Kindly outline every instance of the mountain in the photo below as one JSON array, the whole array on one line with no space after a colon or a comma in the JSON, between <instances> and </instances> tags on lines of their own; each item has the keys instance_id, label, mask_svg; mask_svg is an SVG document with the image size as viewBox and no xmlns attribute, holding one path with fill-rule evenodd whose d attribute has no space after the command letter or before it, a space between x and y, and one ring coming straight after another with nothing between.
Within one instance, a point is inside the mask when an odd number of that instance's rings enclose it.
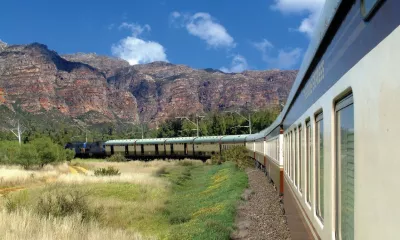
<instances>
[{"instance_id":1,"label":"mountain","mask_svg":"<svg viewBox=\"0 0 400 240\"><path fill-rule=\"evenodd\" d=\"M0 42L0 105L6 106L9 110L27 112L36 115L44 115L55 112L67 117L81 120L89 124L96 124L114 122L140 122L150 123L161 122L171 117L202 113L215 110L219 111L244 107L254 109L259 109L271 106L277 106L285 101L298 71L282 71L278 70L262 71L246 71L242 73L226 73L213 69L193 69L187 66L160 62L131 66L125 61L117 58L81 53L60 56L54 51L48 49L45 45L37 43L26 45L8 45Z\"/></svg>"}]
</instances>

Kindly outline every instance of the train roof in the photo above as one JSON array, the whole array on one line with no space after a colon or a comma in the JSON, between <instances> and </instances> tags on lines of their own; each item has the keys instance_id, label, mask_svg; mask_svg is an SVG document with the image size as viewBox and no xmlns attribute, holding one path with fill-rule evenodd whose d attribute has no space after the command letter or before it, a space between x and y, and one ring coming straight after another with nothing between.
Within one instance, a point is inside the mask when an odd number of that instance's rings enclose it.
<instances>
[{"instance_id":1,"label":"train roof","mask_svg":"<svg viewBox=\"0 0 400 240\"><path fill-rule=\"evenodd\" d=\"M193 141L196 137L178 137L176 138L169 138L164 142L167 143L171 144L176 143L192 143Z\"/></svg>"},{"instance_id":2,"label":"train roof","mask_svg":"<svg viewBox=\"0 0 400 240\"><path fill-rule=\"evenodd\" d=\"M245 142L248 135L226 135L228 136L223 136L220 140L220 142L224 143L229 142Z\"/></svg>"},{"instance_id":3,"label":"train roof","mask_svg":"<svg viewBox=\"0 0 400 240\"><path fill-rule=\"evenodd\" d=\"M266 130L261 131L261 132L249 135L246 137L246 141L252 141L260 139L265 137L265 133L264 131Z\"/></svg>"},{"instance_id":4,"label":"train roof","mask_svg":"<svg viewBox=\"0 0 400 240\"><path fill-rule=\"evenodd\" d=\"M224 136L206 136L202 137L198 137L194 139L193 143L216 143L220 141L220 139Z\"/></svg>"},{"instance_id":5,"label":"train roof","mask_svg":"<svg viewBox=\"0 0 400 240\"><path fill-rule=\"evenodd\" d=\"M109 140L105 142L105 145L119 145L134 144L137 139L123 139L121 140Z\"/></svg>"},{"instance_id":6,"label":"train roof","mask_svg":"<svg viewBox=\"0 0 400 240\"><path fill-rule=\"evenodd\" d=\"M318 22L307 50L305 54L300 68L287 99L287 101L282 111L274 122L266 129L263 132L267 135L280 126L289 111L291 106L294 101L303 81L306 81L305 76L310 69L312 63L315 58L317 53L320 48L323 41L327 36L327 31L331 25L331 23L335 16L339 7L344 1L342 0L326 0L325 4L322 11Z\"/></svg>"},{"instance_id":7,"label":"train roof","mask_svg":"<svg viewBox=\"0 0 400 240\"><path fill-rule=\"evenodd\" d=\"M136 140L136 144L140 145L151 144L164 144L164 142L168 139L164 138L153 138L149 139L140 139Z\"/></svg>"}]
</instances>

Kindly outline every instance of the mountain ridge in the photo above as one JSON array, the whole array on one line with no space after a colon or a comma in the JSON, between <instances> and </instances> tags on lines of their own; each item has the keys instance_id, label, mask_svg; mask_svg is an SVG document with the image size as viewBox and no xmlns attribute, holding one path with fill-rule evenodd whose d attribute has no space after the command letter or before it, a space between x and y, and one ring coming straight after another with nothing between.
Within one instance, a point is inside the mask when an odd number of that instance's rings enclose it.
<instances>
[{"instance_id":1,"label":"mountain ridge","mask_svg":"<svg viewBox=\"0 0 400 240\"><path fill-rule=\"evenodd\" d=\"M114 122L130 122L137 123L141 122L153 124L164 121L169 118L180 115L186 115L237 108L261 109L280 105L285 102L297 73L295 70L245 71L241 73L228 74L216 69L209 68L203 69L194 69L185 65L177 65L165 62L155 62L130 66L127 61L117 58L99 55L92 53L81 53L60 55L43 44L35 43L24 45L9 45L0 43L0 105L4 105L12 111L18 106L21 110L35 114L46 114L46 111L55 110L71 118L84 118L85 123L92 124Z\"/></svg>"}]
</instances>

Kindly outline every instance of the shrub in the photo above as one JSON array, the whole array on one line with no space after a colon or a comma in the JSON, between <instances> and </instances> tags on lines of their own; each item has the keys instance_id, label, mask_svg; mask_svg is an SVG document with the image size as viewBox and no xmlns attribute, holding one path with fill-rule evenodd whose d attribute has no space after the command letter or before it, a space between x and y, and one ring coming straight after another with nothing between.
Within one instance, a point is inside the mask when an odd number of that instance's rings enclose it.
<instances>
[{"instance_id":1,"label":"shrub","mask_svg":"<svg viewBox=\"0 0 400 240\"><path fill-rule=\"evenodd\" d=\"M36 211L41 215L47 217L51 216L56 217L63 217L70 216L76 214L80 215L82 221L86 221L94 219L99 219L101 216L102 208L97 208L91 209L89 206L86 195L79 191L66 192L64 191L58 191L54 192L49 192L43 196L39 198L38 202L36 206Z\"/></svg>"},{"instance_id":2,"label":"shrub","mask_svg":"<svg viewBox=\"0 0 400 240\"><path fill-rule=\"evenodd\" d=\"M94 175L97 176L111 176L120 175L120 174L119 170L111 166L110 166L106 168L101 168L94 171Z\"/></svg>"},{"instance_id":3,"label":"shrub","mask_svg":"<svg viewBox=\"0 0 400 240\"><path fill-rule=\"evenodd\" d=\"M75 157L75 151L70 149L65 149L65 160L70 161Z\"/></svg>"},{"instance_id":4,"label":"shrub","mask_svg":"<svg viewBox=\"0 0 400 240\"><path fill-rule=\"evenodd\" d=\"M20 146L18 142L14 141L0 141L0 164L4 164L6 165L15 163L18 157L19 149L20 151Z\"/></svg>"},{"instance_id":5,"label":"shrub","mask_svg":"<svg viewBox=\"0 0 400 240\"><path fill-rule=\"evenodd\" d=\"M160 167L155 173L155 176L159 177L164 175L168 174L168 172L165 166L162 166L164 167Z\"/></svg>"},{"instance_id":6,"label":"shrub","mask_svg":"<svg viewBox=\"0 0 400 240\"><path fill-rule=\"evenodd\" d=\"M241 169L246 169L244 168L248 167L252 166L251 162L248 156L247 155L247 151L246 147L242 146L236 146L225 150L222 154L221 160L222 162L229 161L234 162L237 167Z\"/></svg>"},{"instance_id":7,"label":"shrub","mask_svg":"<svg viewBox=\"0 0 400 240\"><path fill-rule=\"evenodd\" d=\"M128 160L121 154L115 154L111 156L106 159L107 161L112 162L124 162Z\"/></svg>"},{"instance_id":8,"label":"shrub","mask_svg":"<svg viewBox=\"0 0 400 240\"><path fill-rule=\"evenodd\" d=\"M22 145L18 153L18 156L15 162L16 163L24 167L24 169L28 169L35 165L38 165L40 161L38 152L36 151L35 147L29 144L26 144Z\"/></svg>"},{"instance_id":9,"label":"shrub","mask_svg":"<svg viewBox=\"0 0 400 240\"><path fill-rule=\"evenodd\" d=\"M194 160L180 160L178 163L178 165L183 166L193 166L194 164L192 161Z\"/></svg>"},{"instance_id":10,"label":"shrub","mask_svg":"<svg viewBox=\"0 0 400 240\"><path fill-rule=\"evenodd\" d=\"M65 155L59 150L61 150L59 145L53 143L51 139L49 138L39 138L34 140L31 144L35 147L40 159L40 165L42 166L46 164L57 162L65 160Z\"/></svg>"}]
</instances>

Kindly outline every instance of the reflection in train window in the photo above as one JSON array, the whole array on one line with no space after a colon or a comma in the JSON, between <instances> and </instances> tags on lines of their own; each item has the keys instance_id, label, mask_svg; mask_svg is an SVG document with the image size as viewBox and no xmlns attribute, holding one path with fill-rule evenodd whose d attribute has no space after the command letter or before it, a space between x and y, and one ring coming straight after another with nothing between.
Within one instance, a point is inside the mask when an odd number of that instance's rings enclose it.
<instances>
[{"instance_id":1,"label":"reflection in train window","mask_svg":"<svg viewBox=\"0 0 400 240\"><path fill-rule=\"evenodd\" d=\"M336 205L337 213L336 218L337 234L339 235L339 239L354 239L354 188L355 184L354 173L355 168L354 157L354 109L352 95L337 104L336 109L336 168L337 181L336 184Z\"/></svg>"},{"instance_id":2,"label":"reflection in train window","mask_svg":"<svg viewBox=\"0 0 400 240\"><path fill-rule=\"evenodd\" d=\"M324 164L323 133L323 118L322 113L317 116L316 121L316 134L315 132L316 140L315 138L316 142L315 148L316 152L316 164L315 170L316 174L316 211L318 218L319 216L322 221L324 218Z\"/></svg>"},{"instance_id":3,"label":"reflection in train window","mask_svg":"<svg viewBox=\"0 0 400 240\"><path fill-rule=\"evenodd\" d=\"M365 18L369 18L369 17L376 7L377 7L380 0L362 0L361 7L361 11L364 17Z\"/></svg>"},{"instance_id":4,"label":"reflection in train window","mask_svg":"<svg viewBox=\"0 0 400 240\"><path fill-rule=\"evenodd\" d=\"M295 186L298 186L298 164L297 159L298 161L297 157L298 159L297 152L297 129L295 129L294 132L293 146L294 152L293 150L294 158L294 172L295 170L294 178Z\"/></svg>"},{"instance_id":5,"label":"reflection in train window","mask_svg":"<svg viewBox=\"0 0 400 240\"><path fill-rule=\"evenodd\" d=\"M308 122L306 124L307 129L306 136L306 157L307 165L306 169L307 189L307 202L311 204L311 200L312 182L312 139L311 124L312 123Z\"/></svg>"},{"instance_id":6,"label":"reflection in train window","mask_svg":"<svg viewBox=\"0 0 400 240\"><path fill-rule=\"evenodd\" d=\"M299 165L299 172L298 170L299 176L299 191L302 192L302 130L301 126L299 126L298 131L299 138L298 143Z\"/></svg>"}]
</instances>

